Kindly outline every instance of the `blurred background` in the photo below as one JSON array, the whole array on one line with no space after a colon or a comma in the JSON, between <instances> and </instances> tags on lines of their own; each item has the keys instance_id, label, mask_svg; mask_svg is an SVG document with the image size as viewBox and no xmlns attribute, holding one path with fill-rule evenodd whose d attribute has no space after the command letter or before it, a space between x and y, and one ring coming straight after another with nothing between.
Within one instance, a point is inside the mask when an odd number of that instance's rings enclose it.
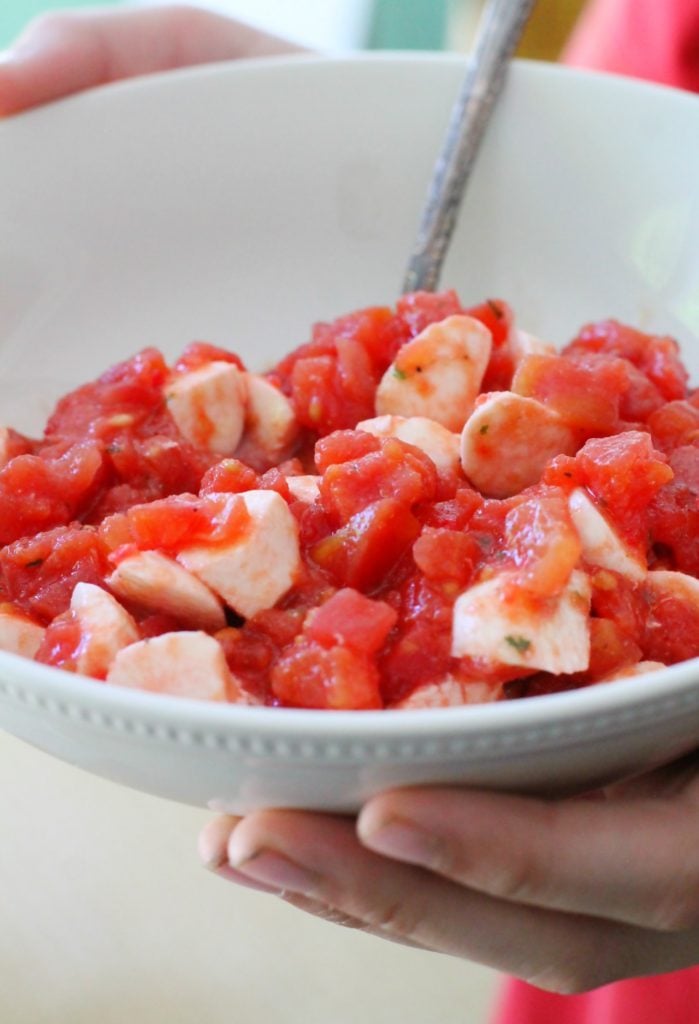
<instances>
[{"instance_id":1,"label":"blurred background","mask_svg":"<svg viewBox=\"0 0 699 1024\"><path fill-rule=\"evenodd\" d=\"M270 897L225 885L199 868L195 850L196 834L208 815L126 790L54 761L0 732L0 820L4 837L0 847L0 1020L5 1024L198 1024L353 1024L360 1019L375 1024L423 1024L441 1021L487 1024L500 982L494 972L446 957L430 956L308 918ZM480 0L216 0L212 6L317 49L339 51L358 48L469 49L480 10ZM583 0L540 0L520 51L525 56L547 60L557 58L583 5ZM8 45L34 15L66 6L58 0L2 0L0 7L0 48Z\"/></svg>"},{"instance_id":2,"label":"blurred background","mask_svg":"<svg viewBox=\"0 0 699 1024\"><path fill-rule=\"evenodd\" d=\"M358 48L393 49L468 49L483 0L292 0L211 0L206 6L215 8L315 48L344 50ZM540 0L521 47L521 55L541 59L556 59L586 0ZM92 0L2 0L0 7L0 47L6 47L31 18L41 13L66 7L95 6ZM127 0L111 0L116 4Z\"/></svg>"}]
</instances>

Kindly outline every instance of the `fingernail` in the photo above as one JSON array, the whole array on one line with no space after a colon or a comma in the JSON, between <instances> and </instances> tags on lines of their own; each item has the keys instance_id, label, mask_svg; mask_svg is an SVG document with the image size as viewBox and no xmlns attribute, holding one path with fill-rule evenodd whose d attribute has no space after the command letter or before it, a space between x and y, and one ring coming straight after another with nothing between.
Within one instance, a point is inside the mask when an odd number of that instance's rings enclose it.
<instances>
[{"instance_id":1,"label":"fingernail","mask_svg":"<svg viewBox=\"0 0 699 1024\"><path fill-rule=\"evenodd\" d=\"M212 820L201 832L198 839L198 853L203 864L207 869L215 870L228 863L227 852L227 846L233 831L241 818L227 816Z\"/></svg>"},{"instance_id":2,"label":"fingernail","mask_svg":"<svg viewBox=\"0 0 699 1024\"><path fill-rule=\"evenodd\" d=\"M214 874L241 887L274 895L279 895L281 891L278 886L264 884L247 876L226 864L210 868Z\"/></svg>"},{"instance_id":3,"label":"fingernail","mask_svg":"<svg viewBox=\"0 0 699 1024\"><path fill-rule=\"evenodd\" d=\"M318 891L319 879L317 875L277 852L263 849L237 862L232 863L232 868L262 884L278 890L289 891L306 895L313 895Z\"/></svg>"},{"instance_id":4,"label":"fingernail","mask_svg":"<svg viewBox=\"0 0 699 1024\"><path fill-rule=\"evenodd\" d=\"M363 844L375 851L391 858L427 867L436 867L442 859L443 842L440 838L416 826L412 822L402 819L392 819L370 830L360 829L360 838Z\"/></svg>"}]
</instances>

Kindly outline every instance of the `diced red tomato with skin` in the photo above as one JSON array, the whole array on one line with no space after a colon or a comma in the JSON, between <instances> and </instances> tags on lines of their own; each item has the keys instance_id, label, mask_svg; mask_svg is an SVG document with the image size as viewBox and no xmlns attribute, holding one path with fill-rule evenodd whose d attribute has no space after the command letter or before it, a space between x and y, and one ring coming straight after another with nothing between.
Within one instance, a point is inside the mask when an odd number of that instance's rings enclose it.
<instances>
[{"instance_id":1,"label":"diced red tomato with skin","mask_svg":"<svg viewBox=\"0 0 699 1024\"><path fill-rule=\"evenodd\" d=\"M534 398L557 412L568 426L581 431L582 437L600 436L614 433L620 426L619 406L621 397L627 386L627 377L623 365L617 361L588 366L562 356L545 354L529 354L518 365L512 383L512 391L525 397Z\"/></svg>"},{"instance_id":2,"label":"diced red tomato with skin","mask_svg":"<svg viewBox=\"0 0 699 1024\"><path fill-rule=\"evenodd\" d=\"M675 664L699 656L699 609L695 603L690 603L675 595L668 593L660 597L651 593L649 597L650 605L645 622L645 629L641 643L645 659L670 664Z\"/></svg>"},{"instance_id":3,"label":"diced red tomato with skin","mask_svg":"<svg viewBox=\"0 0 699 1024\"><path fill-rule=\"evenodd\" d=\"M56 617L47 629L42 642L35 656L36 661L69 671L76 671L78 652L81 640L81 632L76 616L69 611Z\"/></svg>"},{"instance_id":4,"label":"diced red tomato with skin","mask_svg":"<svg viewBox=\"0 0 699 1024\"><path fill-rule=\"evenodd\" d=\"M259 478L256 472L248 466L234 458L227 458L216 464L204 473L199 491L200 497L213 493L240 493L259 488Z\"/></svg>"},{"instance_id":5,"label":"diced red tomato with skin","mask_svg":"<svg viewBox=\"0 0 699 1024\"><path fill-rule=\"evenodd\" d=\"M45 624L68 609L73 589L78 582L87 582L103 586L105 578L109 571L104 548L96 531L92 528L75 526L59 528L14 542L0 550L0 573L5 591L9 599L22 611Z\"/></svg>"},{"instance_id":6,"label":"diced red tomato with skin","mask_svg":"<svg viewBox=\"0 0 699 1024\"><path fill-rule=\"evenodd\" d=\"M416 539L420 531L420 522L405 505L391 498L386 498L365 507L348 521L344 527L323 539L310 549L310 558L334 579L339 586L348 586L369 594L385 582L401 557Z\"/></svg>"},{"instance_id":7,"label":"diced red tomato with skin","mask_svg":"<svg viewBox=\"0 0 699 1024\"><path fill-rule=\"evenodd\" d=\"M483 504L483 499L478 492L469 487L462 486L456 492L452 498L434 503L425 510L424 519L425 526L457 530L464 530L470 522L474 514Z\"/></svg>"},{"instance_id":8,"label":"diced red tomato with skin","mask_svg":"<svg viewBox=\"0 0 699 1024\"><path fill-rule=\"evenodd\" d=\"M668 454L674 449L688 445L699 446L699 406L685 400L679 400L665 404L651 415L648 420L648 424L655 447Z\"/></svg>"},{"instance_id":9,"label":"diced red tomato with skin","mask_svg":"<svg viewBox=\"0 0 699 1024\"><path fill-rule=\"evenodd\" d=\"M72 438L79 441L91 436L103 438L127 426L132 431L141 431L154 414L162 418L164 410L163 386L169 374L167 366L161 354L156 349L146 349L130 359L111 368L96 381L84 385L64 396L58 403L47 424L46 437Z\"/></svg>"},{"instance_id":10,"label":"diced red tomato with skin","mask_svg":"<svg viewBox=\"0 0 699 1024\"><path fill-rule=\"evenodd\" d=\"M315 463L319 473L323 474L330 466L340 464L361 458L369 453L379 451L381 447L380 438L367 432L355 430L344 430L334 432L320 439L315 445Z\"/></svg>"},{"instance_id":11,"label":"diced red tomato with skin","mask_svg":"<svg viewBox=\"0 0 699 1024\"><path fill-rule=\"evenodd\" d=\"M339 339L335 344L335 352L331 355L309 356L296 361L291 372L290 394L296 417L301 425L323 435L335 430L353 427L358 421L371 417L374 412L374 397L379 375L366 351L359 342L349 339Z\"/></svg>"},{"instance_id":12,"label":"diced red tomato with skin","mask_svg":"<svg viewBox=\"0 0 699 1024\"><path fill-rule=\"evenodd\" d=\"M699 577L699 448L692 445L679 447L670 453L668 463L675 477L655 494L649 510L649 526L652 543L663 547L672 557L676 570Z\"/></svg>"},{"instance_id":13,"label":"diced red tomato with skin","mask_svg":"<svg viewBox=\"0 0 699 1024\"><path fill-rule=\"evenodd\" d=\"M601 352L622 357L635 365L658 389L665 400L669 401L686 397L688 375L681 361L677 342L669 337L646 334L613 319L585 326L576 337L563 351L563 355L583 355L590 352Z\"/></svg>"},{"instance_id":14,"label":"diced red tomato with skin","mask_svg":"<svg viewBox=\"0 0 699 1024\"><path fill-rule=\"evenodd\" d=\"M0 472L0 544L8 544L22 537L72 522L92 503L104 478L104 460L100 446L88 441L70 445L65 452L52 459L31 455L21 455L10 461Z\"/></svg>"},{"instance_id":15,"label":"diced red tomato with skin","mask_svg":"<svg viewBox=\"0 0 699 1024\"><path fill-rule=\"evenodd\" d=\"M486 326L491 333L494 349L502 348L509 340L514 321L514 314L508 303L500 299L490 299L483 303L464 310L466 314L478 320Z\"/></svg>"},{"instance_id":16,"label":"diced red tomato with skin","mask_svg":"<svg viewBox=\"0 0 699 1024\"><path fill-rule=\"evenodd\" d=\"M619 574L607 569L590 568L590 578L592 589L591 605L593 616L613 622L617 631L627 638L629 642L640 648L643 634L645 618L647 614L647 606L640 587Z\"/></svg>"},{"instance_id":17,"label":"diced red tomato with skin","mask_svg":"<svg viewBox=\"0 0 699 1024\"><path fill-rule=\"evenodd\" d=\"M404 295L399 300L396 307L397 316L405 325L409 333L409 339L416 336L433 323L439 322L451 316L463 314L465 311L455 291L448 290L443 292L430 292L420 291Z\"/></svg>"},{"instance_id":18,"label":"diced red tomato with skin","mask_svg":"<svg viewBox=\"0 0 699 1024\"><path fill-rule=\"evenodd\" d=\"M191 343L187 346L174 366L174 372L178 374L194 371L211 362L229 362L244 372L245 366L238 355L230 351L206 342L197 341Z\"/></svg>"},{"instance_id":19,"label":"diced red tomato with skin","mask_svg":"<svg viewBox=\"0 0 699 1024\"><path fill-rule=\"evenodd\" d=\"M384 498L392 498L409 507L435 499L438 481L435 465L420 449L393 438L379 438L380 449L354 460L329 466L325 471L320 482L320 494L323 505L330 515L335 515L340 523L346 522L369 505Z\"/></svg>"},{"instance_id":20,"label":"diced red tomato with skin","mask_svg":"<svg viewBox=\"0 0 699 1024\"><path fill-rule=\"evenodd\" d=\"M591 644L589 669L585 675L591 680L601 679L624 667L638 663L643 657L642 649L630 634L621 629L619 625L611 619L601 618L590 618L590 638Z\"/></svg>"},{"instance_id":21,"label":"diced red tomato with skin","mask_svg":"<svg viewBox=\"0 0 699 1024\"><path fill-rule=\"evenodd\" d=\"M582 551L580 539L572 521L565 496L555 489L538 488L528 497L507 513L504 526L504 539L507 552L516 569L516 585L538 597L551 597L560 594L568 582L573 570L579 562Z\"/></svg>"},{"instance_id":22,"label":"diced red tomato with skin","mask_svg":"<svg viewBox=\"0 0 699 1024\"><path fill-rule=\"evenodd\" d=\"M373 710L382 708L379 672L369 656L345 646L324 647L310 640L306 640L283 654L271 673L272 691L282 704L290 706L336 710Z\"/></svg>"},{"instance_id":23,"label":"diced red tomato with skin","mask_svg":"<svg viewBox=\"0 0 699 1024\"><path fill-rule=\"evenodd\" d=\"M633 545L646 546L649 532L648 509L658 491L672 479L674 474L665 457L654 449L649 435L641 432L629 431L612 437L589 440L576 456L587 487L627 541Z\"/></svg>"},{"instance_id":24,"label":"diced red tomato with skin","mask_svg":"<svg viewBox=\"0 0 699 1024\"><path fill-rule=\"evenodd\" d=\"M376 654L384 644L387 637L397 620L397 611L384 602L370 599L352 588L343 588L335 593L329 600L309 614L304 631L309 638L324 647L345 646L370 655Z\"/></svg>"},{"instance_id":25,"label":"diced red tomato with skin","mask_svg":"<svg viewBox=\"0 0 699 1024\"><path fill-rule=\"evenodd\" d=\"M413 558L420 571L430 580L443 582L452 581L459 589L463 589L473 581L483 560L483 551L476 537L471 533L451 529L424 527L420 536L413 546Z\"/></svg>"}]
</instances>

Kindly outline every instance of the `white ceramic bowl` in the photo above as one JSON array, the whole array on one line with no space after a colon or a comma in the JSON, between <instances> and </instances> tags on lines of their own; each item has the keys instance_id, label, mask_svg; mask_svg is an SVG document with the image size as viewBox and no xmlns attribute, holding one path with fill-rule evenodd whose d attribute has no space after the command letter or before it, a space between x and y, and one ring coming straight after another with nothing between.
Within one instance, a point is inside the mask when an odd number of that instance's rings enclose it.
<instances>
[{"instance_id":1,"label":"white ceramic bowl","mask_svg":"<svg viewBox=\"0 0 699 1024\"><path fill-rule=\"evenodd\" d=\"M301 59L211 67L105 88L0 125L0 392L3 422L36 431L57 396L148 343L174 355L193 337L232 345L258 368L307 338L310 322L396 297L433 161L464 67L460 58L434 56L375 57L336 61ZM103 776L177 800L240 811L270 804L350 811L383 787L411 783L457 782L540 791L573 789L596 784L669 759L699 742L699 660L648 676L581 691L493 705L415 712L321 712L220 706L123 691L0 653L0 724L38 747ZM562 343L590 319L612 316L678 336L695 379L699 368L699 187L699 100L673 91L524 63L515 67L474 177L443 279L471 303L493 294L511 300L524 327Z\"/></svg>"}]
</instances>

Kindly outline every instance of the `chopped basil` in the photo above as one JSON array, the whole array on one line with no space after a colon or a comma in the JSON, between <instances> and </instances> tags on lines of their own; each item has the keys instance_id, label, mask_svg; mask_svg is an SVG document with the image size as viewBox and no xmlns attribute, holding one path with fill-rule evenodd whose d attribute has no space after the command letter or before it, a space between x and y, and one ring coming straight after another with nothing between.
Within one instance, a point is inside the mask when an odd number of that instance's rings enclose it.
<instances>
[{"instance_id":1,"label":"chopped basil","mask_svg":"<svg viewBox=\"0 0 699 1024\"><path fill-rule=\"evenodd\" d=\"M402 380L406 379L406 373L399 368L394 366L393 370L393 374L397 379Z\"/></svg>"},{"instance_id":2,"label":"chopped basil","mask_svg":"<svg viewBox=\"0 0 699 1024\"><path fill-rule=\"evenodd\" d=\"M526 652L531 646L531 641L525 637L520 635L507 635L505 639L507 643L520 653Z\"/></svg>"}]
</instances>

